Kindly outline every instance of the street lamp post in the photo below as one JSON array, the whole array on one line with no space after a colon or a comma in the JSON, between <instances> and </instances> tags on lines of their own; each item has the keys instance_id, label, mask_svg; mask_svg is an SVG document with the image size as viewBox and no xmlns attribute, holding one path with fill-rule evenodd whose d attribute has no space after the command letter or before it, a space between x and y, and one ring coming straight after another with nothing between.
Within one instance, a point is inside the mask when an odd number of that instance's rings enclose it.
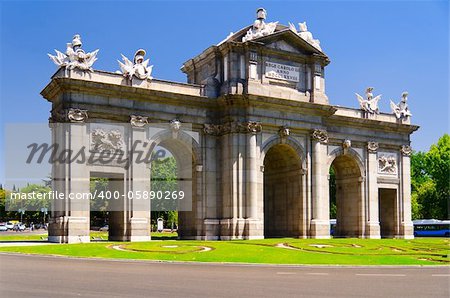
<instances>
[{"instance_id":1,"label":"street lamp post","mask_svg":"<svg viewBox=\"0 0 450 298\"><path fill-rule=\"evenodd\" d=\"M20 214L20 221L22 224L23 220L23 214L25 213L25 209L24 208L20 208L18 211Z\"/></svg>"},{"instance_id":2,"label":"street lamp post","mask_svg":"<svg viewBox=\"0 0 450 298\"><path fill-rule=\"evenodd\" d=\"M48 210L48 208L43 207L42 209L41 207L41 211L43 214L43 223L45 227L45 221L47 220L45 220Z\"/></svg>"}]
</instances>

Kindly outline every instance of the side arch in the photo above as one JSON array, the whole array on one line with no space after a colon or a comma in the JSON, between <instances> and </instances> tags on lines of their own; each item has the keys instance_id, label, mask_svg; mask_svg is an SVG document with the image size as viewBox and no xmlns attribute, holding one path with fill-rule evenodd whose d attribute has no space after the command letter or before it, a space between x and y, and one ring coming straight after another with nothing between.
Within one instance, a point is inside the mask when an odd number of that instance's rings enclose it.
<instances>
[{"instance_id":1,"label":"side arch","mask_svg":"<svg viewBox=\"0 0 450 298\"><path fill-rule=\"evenodd\" d=\"M349 148L345 150L342 148L337 148L331 152L328 156L327 165L327 169L329 169L334 161L339 157L342 156L347 156L353 158L356 163L357 164L360 171L361 177L365 178L366 174L366 171L363 160L359 153L352 148Z\"/></svg>"},{"instance_id":2,"label":"side arch","mask_svg":"<svg viewBox=\"0 0 450 298\"><path fill-rule=\"evenodd\" d=\"M297 140L290 136L289 137L281 138L280 136L276 135L268 139L262 146L260 159L262 163L263 163L266 156L269 150L273 147L277 145L282 144L289 145L297 154L301 161L302 165L302 169L305 170L307 169L307 161L305 151L302 145Z\"/></svg>"},{"instance_id":3,"label":"side arch","mask_svg":"<svg viewBox=\"0 0 450 298\"><path fill-rule=\"evenodd\" d=\"M173 132L170 128L159 132L152 136L150 140L151 142L149 150L154 151L157 146L159 146L169 150L176 160L177 166L178 190L184 191L185 195L185 200L178 202L178 234L180 239L195 239L202 231L202 208L200 207L202 203L202 187L200 187L198 182L202 180L201 172L197 172L196 167L202 164L201 152L199 143L189 134L183 131ZM186 200L189 195L192 200Z\"/></svg>"},{"instance_id":4,"label":"side arch","mask_svg":"<svg viewBox=\"0 0 450 298\"><path fill-rule=\"evenodd\" d=\"M264 144L261 151L261 161L264 165L263 169L263 205L264 237L268 238L277 237L305 237L307 234L306 219L307 209L306 211L305 178L306 160L303 148L299 142L293 138L281 138L278 136L274 136L268 140Z\"/></svg>"},{"instance_id":5,"label":"side arch","mask_svg":"<svg viewBox=\"0 0 450 298\"><path fill-rule=\"evenodd\" d=\"M175 145L182 145L183 149L192 152L193 161L195 165L201 164L202 159L201 154L200 146L197 140L195 140L192 136L187 133L183 131L177 132L175 137L171 130L167 129L155 134L151 139L150 148L149 150L152 151L159 145L164 143L169 145L171 148L169 150L173 149L173 151L180 151L180 149L175 148Z\"/></svg>"},{"instance_id":6,"label":"side arch","mask_svg":"<svg viewBox=\"0 0 450 298\"><path fill-rule=\"evenodd\" d=\"M333 237L363 237L365 225L365 187L364 183L366 170L361 157L354 149L350 148L345 149L341 148L337 148L328 155L327 167L327 171L333 169L330 173L329 185L330 189L330 210L335 210L330 213L335 214L336 223L333 229Z\"/></svg>"}]
</instances>

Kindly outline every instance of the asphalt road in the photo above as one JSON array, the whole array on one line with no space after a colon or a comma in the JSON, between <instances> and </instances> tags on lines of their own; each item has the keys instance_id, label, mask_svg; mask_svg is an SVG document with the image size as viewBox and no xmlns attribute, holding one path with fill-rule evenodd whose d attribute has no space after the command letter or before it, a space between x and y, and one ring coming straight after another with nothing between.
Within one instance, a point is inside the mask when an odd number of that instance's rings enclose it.
<instances>
[{"instance_id":1,"label":"asphalt road","mask_svg":"<svg viewBox=\"0 0 450 298\"><path fill-rule=\"evenodd\" d=\"M195 264L79 259L59 257L0 254L0 297L125 297L342 297L449 297L450 267L434 268L388 268L312 267L241 265Z\"/></svg>"}]
</instances>

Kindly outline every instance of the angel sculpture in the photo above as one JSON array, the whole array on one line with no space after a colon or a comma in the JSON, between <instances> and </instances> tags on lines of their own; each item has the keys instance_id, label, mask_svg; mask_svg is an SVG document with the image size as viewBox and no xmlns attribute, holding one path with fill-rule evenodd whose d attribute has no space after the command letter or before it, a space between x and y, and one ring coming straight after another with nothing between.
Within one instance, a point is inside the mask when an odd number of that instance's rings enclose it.
<instances>
[{"instance_id":1,"label":"angel sculpture","mask_svg":"<svg viewBox=\"0 0 450 298\"><path fill-rule=\"evenodd\" d=\"M81 48L82 44L80 35L76 34L73 38L72 42L67 44L66 52L62 54L59 50L55 50L56 56L48 54L49 58L59 67L64 67L66 71L71 70L77 68L83 71L88 71L93 72L92 66L97 59L96 56L99 50L98 49L92 52L87 53Z\"/></svg>"},{"instance_id":2,"label":"angel sculpture","mask_svg":"<svg viewBox=\"0 0 450 298\"><path fill-rule=\"evenodd\" d=\"M299 31L298 32L294 24L290 23L289 22L289 27L291 31L292 31L298 35L303 39L316 48L321 51L320 42L318 39L314 39L312 33L308 31L307 25L306 22L302 22L304 23L298 23L299 27Z\"/></svg>"},{"instance_id":3,"label":"angel sculpture","mask_svg":"<svg viewBox=\"0 0 450 298\"><path fill-rule=\"evenodd\" d=\"M361 109L371 114L379 114L378 102L381 98L382 94L375 97L373 97L372 90L373 92L373 87L368 87L366 90L366 98L368 99L365 99L360 95L357 93L355 93L359 102L360 106Z\"/></svg>"},{"instance_id":4,"label":"angel sculpture","mask_svg":"<svg viewBox=\"0 0 450 298\"><path fill-rule=\"evenodd\" d=\"M391 99L390 102L390 106L392 110L392 112L396 117L398 119L406 118L412 115L409 110L407 103L407 100L408 92L403 92L402 94L402 98L398 105L396 105Z\"/></svg>"},{"instance_id":5,"label":"angel sculpture","mask_svg":"<svg viewBox=\"0 0 450 298\"><path fill-rule=\"evenodd\" d=\"M151 75L152 71L153 65L149 66L148 67L149 59L144 61L144 56L146 55L146 51L140 48L135 54L132 62L126 57L122 53L121 55L124 63L118 61L122 74L132 80L133 76L137 77L139 79L143 80L148 79L152 79Z\"/></svg>"}]
</instances>

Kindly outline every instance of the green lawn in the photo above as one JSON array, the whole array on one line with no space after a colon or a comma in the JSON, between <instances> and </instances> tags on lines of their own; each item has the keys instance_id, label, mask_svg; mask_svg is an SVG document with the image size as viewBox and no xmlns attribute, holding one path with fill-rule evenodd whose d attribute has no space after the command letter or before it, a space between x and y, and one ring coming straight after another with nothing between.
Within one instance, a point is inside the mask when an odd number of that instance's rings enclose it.
<instances>
[{"instance_id":1,"label":"green lawn","mask_svg":"<svg viewBox=\"0 0 450 298\"><path fill-rule=\"evenodd\" d=\"M41 241L47 239L47 231L43 231L37 234L32 234L27 232L7 233L0 233L0 242L11 241ZM155 232L151 233L153 240L177 240L177 233L171 233L165 232L161 233ZM108 232L104 231L90 231L90 235L92 240L108 240Z\"/></svg>"},{"instance_id":2,"label":"green lawn","mask_svg":"<svg viewBox=\"0 0 450 298\"><path fill-rule=\"evenodd\" d=\"M35 234L31 234L26 232L8 233L9 234L4 233L0 233L0 242L7 241L31 241L46 240L47 238L47 233L48 232L44 231L41 233Z\"/></svg>"},{"instance_id":3,"label":"green lawn","mask_svg":"<svg viewBox=\"0 0 450 298\"><path fill-rule=\"evenodd\" d=\"M247 240L223 241L183 241L173 240L129 243L125 242L100 242L85 244L68 244L20 247L0 247L0 252L12 252L34 254L45 254L82 257L151 260L182 261L219 262L260 263L280 264L353 265L450 265L449 254L450 240L441 238L422 238L411 240L389 239L374 240L364 239L332 239L328 240L283 238L283 239ZM174 234L163 235L153 235L153 239L160 238L166 239ZM291 248L276 247L281 244Z\"/></svg>"}]
</instances>

